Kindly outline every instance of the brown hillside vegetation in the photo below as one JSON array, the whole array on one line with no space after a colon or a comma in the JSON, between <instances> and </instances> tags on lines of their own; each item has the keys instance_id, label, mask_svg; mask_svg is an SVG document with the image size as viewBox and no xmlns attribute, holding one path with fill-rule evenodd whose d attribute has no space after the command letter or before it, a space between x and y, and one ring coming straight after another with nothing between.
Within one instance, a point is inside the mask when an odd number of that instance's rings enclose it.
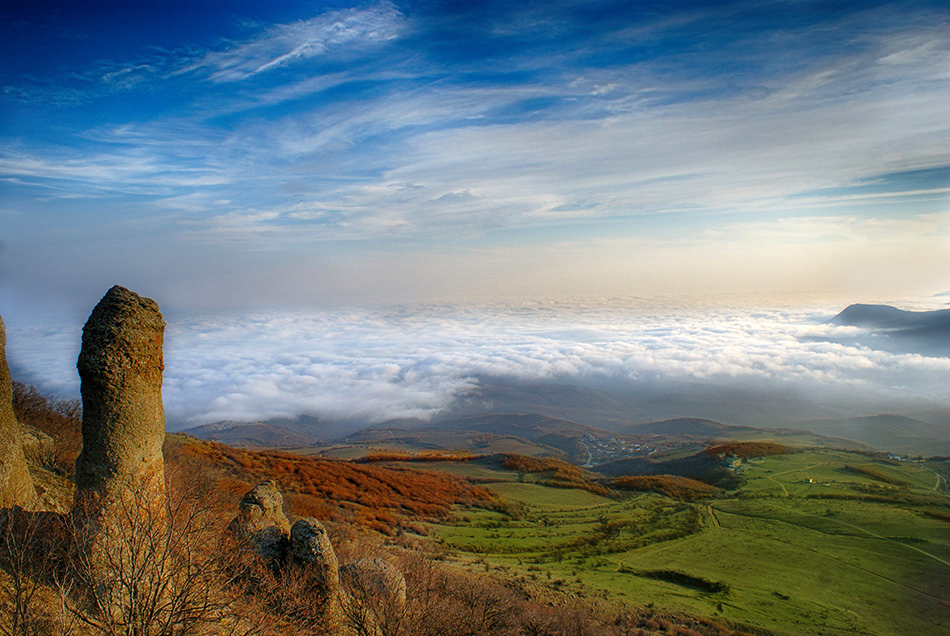
<instances>
[{"instance_id":1,"label":"brown hillside vegetation","mask_svg":"<svg viewBox=\"0 0 950 636\"><path fill-rule=\"evenodd\" d=\"M354 463L374 463L397 462L418 462L422 463L429 462L461 462L472 461L483 457L479 455L448 453L426 453L418 454L387 452L380 453L372 453L360 458L353 460Z\"/></svg>"},{"instance_id":2,"label":"brown hillside vegetation","mask_svg":"<svg viewBox=\"0 0 950 636\"><path fill-rule=\"evenodd\" d=\"M22 426L34 429L51 438L48 443L40 441L26 449L33 455L29 459L47 469L62 475L71 473L82 446L81 428L81 403L77 400L55 400L43 396L36 387L18 382L12 382L13 409L17 419Z\"/></svg>"},{"instance_id":3,"label":"brown hillside vegetation","mask_svg":"<svg viewBox=\"0 0 950 636\"><path fill-rule=\"evenodd\" d=\"M356 464L348 461L311 458L284 452L237 449L215 442L208 442L180 435L169 436L165 448L166 460L169 464L184 463L200 467L201 471L217 474L218 487L237 497L259 482L272 478L287 496L293 514L319 517L336 521L357 522L372 529L388 534L413 518L444 517L455 504L488 506L493 503L492 494L453 475L405 468Z\"/></svg>"},{"instance_id":4,"label":"brown hillside vegetation","mask_svg":"<svg viewBox=\"0 0 950 636\"><path fill-rule=\"evenodd\" d=\"M721 493L720 489L700 481L684 477L669 475L660 475L658 476L625 476L619 477L611 482L612 487L623 490L644 491L657 492L678 500L693 501Z\"/></svg>"},{"instance_id":5,"label":"brown hillside vegetation","mask_svg":"<svg viewBox=\"0 0 950 636\"><path fill-rule=\"evenodd\" d=\"M583 469L558 459L550 458L542 458L516 454L503 454L501 458L503 466L508 469L532 473L552 472L565 479L585 479L587 474Z\"/></svg>"},{"instance_id":6,"label":"brown hillside vegetation","mask_svg":"<svg viewBox=\"0 0 950 636\"><path fill-rule=\"evenodd\" d=\"M507 469L527 473L537 474L548 473L539 483L550 487L581 489L603 496L611 496L611 491L601 484L594 481L594 476L589 472L579 467L558 459L550 458L540 458L516 454L502 454L501 459L502 466Z\"/></svg>"},{"instance_id":7,"label":"brown hillside vegetation","mask_svg":"<svg viewBox=\"0 0 950 636\"><path fill-rule=\"evenodd\" d=\"M754 457L759 457L788 454L792 450L787 446L778 443L746 441L748 442L730 442L709 447L704 450L709 456L730 455L747 459Z\"/></svg>"}]
</instances>

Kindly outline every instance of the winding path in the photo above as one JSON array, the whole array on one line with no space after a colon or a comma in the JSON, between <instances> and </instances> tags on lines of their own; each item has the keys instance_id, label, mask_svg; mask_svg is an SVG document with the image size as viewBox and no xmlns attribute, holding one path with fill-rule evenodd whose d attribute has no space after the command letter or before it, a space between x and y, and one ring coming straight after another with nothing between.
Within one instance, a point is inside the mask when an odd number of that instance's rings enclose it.
<instances>
[{"instance_id":1,"label":"winding path","mask_svg":"<svg viewBox=\"0 0 950 636\"><path fill-rule=\"evenodd\" d=\"M767 479L775 483L782 488L784 498L785 497L789 497L789 493L785 485L774 477L779 475L810 470L826 463L827 462L819 462L813 465L803 468L798 468L784 471L777 473L766 475Z\"/></svg>"},{"instance_id":2,"label":"winding path","mask_svg":"<svg viewBox=\"0 0 950 636\"><path fill-rule=\"evenodd\" d=\"M941 483L944 479L941 474L927 466L921 463L921 466L932 473L936 476L936 482L933 488L934 491L937 492L939 491Z\"/></svg>"}]
</instances>

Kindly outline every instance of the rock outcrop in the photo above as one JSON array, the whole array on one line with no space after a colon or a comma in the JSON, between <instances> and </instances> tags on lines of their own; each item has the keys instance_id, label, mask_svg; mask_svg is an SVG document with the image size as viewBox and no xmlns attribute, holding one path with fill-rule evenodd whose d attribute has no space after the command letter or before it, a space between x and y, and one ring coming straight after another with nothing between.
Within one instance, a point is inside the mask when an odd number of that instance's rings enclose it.
<instances>
[{"instance_id":1,"label":"rock outcrop","mask_svg":"<svg viewBox=\"0 0 950 636\"><path fill-rule=\"evenodd\" d=\"M340 590L339 566L337 557L324 527L320 521L315 518L309 517L297 520L291 528L290 539L290 553L295 562L307 566L309 576L328 594L335 594Z\"/></svg>"},{"instance_id":2,"label":"rock outcrop","mask_svg":"<svg viewBox=\"0 0 950 636\"><path fill-rule=\"evenodd\" d=\"M290 539L290 556L292 562L303 570L308 584L308 596L319 604L310 610L320 618L320 622L328 634L351 633L343 630L345 619L344 612L349 603L340 586L338 559L324 527L320 521L312 517L298 519L291 528Z\"/></svg>"},{"instance_id":3,"label":"rock outcrop","mask_svg":"<svg viewBox=\"0 0 950 636\"><path fill-rule=\"evenodd\" d=\"M111 535L123 535L126 529L120 525L133 518L137 524L160 525L166 505L162 448L165 432L162 390L164 320L156 302L116 285L109 290L93 310L83 329L82 346L77 365L80 377L83 408L82 432L83 446L75 467L74 524L97 551L108 550Z\"/></svg>"},{"instance_id":4,"label":"rock outcrop","mask_svg":"<svg viewBox=\"0 0 950 636\"><path fill-rule=\"evenodd\" d=\"M340 567L340 580L355 598L371 605L377 613L384 612L402 611L406 604L406 582L403 574L394 566L383 558L362 558Z\"/></svg>"},{"instance_id":5,"label":"rock outcrop","mask_svg":"<svg viewBox=\"0 0 950 636\"><path fill-rule=\"evenodd\" d=\"M228 531L237 538L248 543L254 551L272 567L279 567L285 560L289 545L290 525L282 510L283 498L272 480L258 485L244 495L239 504L239 513L229 524Z\"/></svg>"},{"instance_id":6,"label":"rock outcrop","mask_svg":"<svg viewBox=\"0 0 950 636\"><path fill-rule=\"evenodd\" d=\"M0 509L15 506L30 508L37 497L32 483L23 451L21 431L13 410L12 399L12 384L5 355L6 336L4 323L0 317Z\"/></svg>"},{"instance_id":7,"label":"rock outcrop","mask_svg":"<svg viewBox=\"0 0 950 636\"><path fill-rule=\"evenodd\" d=\"M241 499L238 515L228 525L228 531L245 544L277 573L288 567L303 576L302 596L299 600L308 604L304 613L319 624L324 633L348 636L381 636L380 616L401 611L405 604L406 585L402 574L383 559L364 559L341 567L326 530L318 519L310 517L298 519L290 528L282 509L282 497L274 482L266 482L256 486ZM345 571L353 590L359 590L359 596L350 595L341 583L341 575Z\"/></svg>"}]
</instances>

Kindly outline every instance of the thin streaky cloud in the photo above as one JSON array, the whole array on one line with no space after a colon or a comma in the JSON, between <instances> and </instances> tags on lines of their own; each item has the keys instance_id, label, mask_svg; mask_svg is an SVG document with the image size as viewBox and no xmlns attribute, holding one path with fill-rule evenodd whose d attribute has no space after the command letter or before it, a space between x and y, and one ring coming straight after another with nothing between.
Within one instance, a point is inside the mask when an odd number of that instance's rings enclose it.
<instances>
[{"instance_id":1,"label":"thin streaky cloud","mask_svg":"<svg viewBox=\"0 0 950 636\"><path fill-rule=\"evenodd\" d=\"M441 276L439 254L464 253L486 265L514 262L526 280L508 282L527 291L600 279L620 293L636 282L620 258L606 262L591 246L555 275L524 271L544 246L559 246L567 234L594 244L614 238L651 246L653 258L704 280L667 278L672 288L734 284L703 272L734 272L736 259L708 242L744 221L768 225L770 246L731 244L731 250L763 259L752 271L803 270L768 254L787 254L782 231L794 235L798 216L845 219L867 238L867 258L884 264L894 254L889 236L866 232L860 221L912 220L946 212L950 133L945 111L950 98L950 46L944 36L950 17L941 3L829 5L820 10L798 3L663 6L594 2L510 4L362 3L248 6L240 16L203 4L191 23L174 25L111 16L81 22L88 46L8 30L0 51L17 52L15 72L0 77L0 177L4 184L2 205L44 223L10 223L10 255L46 270L43 279L74 277L57 290L85 287L65 257L64 236L93 250L88 273L102 280L123 269L115 245L141 255L143 271L167 268L169 256L193 269L179 297L201 299L189 280L217 289L240 289L240 250L271 254L267 269L288 303L305 302L332 286L335 294L385 298L395 286L387 269L399 258L413 262L398 289L430 289ZM895 226L902 252L932 248L908 223ZM121 216L152 217L163 231L144 236ZM460 295L498 288L495 283L466 276ZM928 275L915 260L913 289L941 276L936 262ZM843 277L874 284L874 277L842 259ZM64 94L25 105L18 95L57 89ZM33 281L13 262L11 286L27 290ZM640 276L656 291L658 274ZM314 288L289 279L317 279ZM795 284L813 284L812 273Z\"/></svg>"},{"instance_id":2,"label":"thin streaky cloud","mask_svg":"<svg viewBox=\"0 0 950 636\"><path fill-rule=\"evenodd\" d=\"M392 39L398 36L402 20L400 12L390 3L384 2L365 8L344 9L328 12L317 17L292 23L272 26L255 39L237 44L221 51L211 51L179 72L188 72L206 69L211 69L210 79L219 83L243 80L294 62L324 55L331 49L352 45L363 45Z\"/></svg>"}]
</instances>

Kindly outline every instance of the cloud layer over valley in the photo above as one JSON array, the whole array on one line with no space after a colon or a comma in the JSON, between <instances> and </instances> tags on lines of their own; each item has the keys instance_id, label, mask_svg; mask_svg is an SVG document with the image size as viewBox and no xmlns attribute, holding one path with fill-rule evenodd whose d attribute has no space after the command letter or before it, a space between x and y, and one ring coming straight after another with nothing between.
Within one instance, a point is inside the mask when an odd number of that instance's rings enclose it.
<instances>
[{"instance_id":1,"label":"cloud layer over valley","mask_svg":"<svg viewBox=\"0 0 950 636\"><path fill-rule=\"evenodd\" d=\"M908 403L950 406L950 358L868 348L874 336L861 329L827 324L841 305L780 306L764 309L746 303L697 305L682 298L617 301L467 305L168 315L164 395L169 423L176 428L227 419L245 421L306 414L358 424L400 417L428 418L439 414L488 378L511 382L558 383L588 386L697 381L729 387L801 392L814 398L845 399L859 412L863 404ZM65 395L79 393L74 365L79 341L79 326L63 328L8 323L8 352L15 377Z\"/></svg>"}]
</instances>

